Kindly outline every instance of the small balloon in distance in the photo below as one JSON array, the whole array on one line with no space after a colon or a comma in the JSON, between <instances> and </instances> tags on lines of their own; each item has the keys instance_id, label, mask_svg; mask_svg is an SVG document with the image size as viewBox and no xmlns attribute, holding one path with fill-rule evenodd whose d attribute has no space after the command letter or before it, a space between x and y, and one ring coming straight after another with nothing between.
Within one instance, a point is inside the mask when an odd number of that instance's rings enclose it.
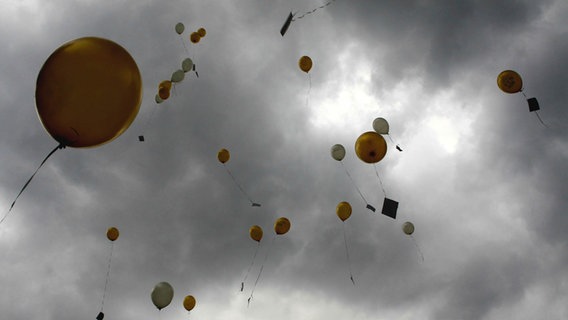
<instances>
[{"instance_id":1,"label":"small balloon in distance","mask_svg":"<svg viewBox=\"0 0 568 320\"><path fill-rule=\"evenodd\" d=\"M184 308L188 311L190 311L195 307L196 303L196 299L191 295L187 295L184 299L183 304Z\"/></svg>"},{"instance_id":2,"label":"small balloon in distance","mask_svg":"<svg viewBox=\"0 0 568 320\"><path fill-rule=\"evenodd\" d=\"M308 56L303 56L299 59L298 63L300 70L301 70L306 73L308 73L311 69L313 65L312 59Z\"/></svg>"},{"instance_id":3,"label":"small balloon in distance","mask_svg":"<svg viewBox=\"0 0 568 320\"><path fill-rule=\"evenodd\" d=\"M260 242L263 236L263 231L261 227L257 225L254 225L250 227L249 232L250 238L255 241Z\"/></svg>"},{"instance_id":4,"label":"small balloon in distance","mask_svg":"<svg viewBox=\"0 0 568 320\"><path fill-rule=\"evenodd\" d=\"M119 230L115 227L111 227L107 229L107 236L108 240L113 241L117 240L119 236Z\"/></svg>"},{"instance_id":5,"label":"small balloon in distance","mask_svg":"<svg viewBox=\"0 0 568 320\"><path fill-rule=\"evenodd\" d=\"M171 302L173 298L174 292L173 287L167 282L161 282L156 284L151 294L151 299L154 305L160 310L168 306Z\"/></svg>"},{"instance_id":6,"label":"small balloon in distance","mask_svg":"<svg viewBox=\"0 0 568 320\"><path fill-rule=\"evenodd\" d=\"M280 217L275 221L274 228L276 234L278 235L282 235L286 233L290 230L291 225L290 221L286 218L284 217Z\"/></svg>"},{"instance_id":7,"label":"small balloon in distance","mask_svg":"<svg viewBox=\"0 0 568 320\"><path fill-rule=\"evenodd\" d=\"M497 78L497 85L502 91L506 93L513 94L522 91L523 82L521 76L516 72L512 70L505 70L500 73Z\"/></svg>"},{"instance_id":8,"label":"small balloon in distance","mask_svg":"<svg viewBox=\"0 0 568 320\"><path fill-rule=\"evenodd\" d=\"M228 150L224 148L223 148L219 150L218 153L217 157L219 162L220 162L223 164L230 160L230 154Z\"/></svg>"},{"instance_id":9,"label":"small balloon in distance","mask_svg":"<svg viewBox=\"0 0 568 320\"><path fill-rule=\"evenodd\" d=\"M334 160L341 161L343 160L346 154L346 151L343 145L339 144L336 144L331 147L331 155Z\"/></svg>"},{"instance_id":10,"label":"small balloon in distance","mask_svg":"<svg viewBox=\"0 0 568 320\"><path fill-rule=\"evenodd\" d=\"M351 205L347 202L345 201L343 201L339 203L336 208L336 213L339 218L343 221L347 220L351 215L352 213L352 209Z\"/></svg>"}]
</instances>

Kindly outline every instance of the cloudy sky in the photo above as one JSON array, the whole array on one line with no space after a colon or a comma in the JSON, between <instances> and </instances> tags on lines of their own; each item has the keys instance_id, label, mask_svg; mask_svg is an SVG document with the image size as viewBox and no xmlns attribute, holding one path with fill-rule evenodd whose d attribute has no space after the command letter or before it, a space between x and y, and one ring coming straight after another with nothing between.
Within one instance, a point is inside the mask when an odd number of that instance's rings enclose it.
<instances>
[{"instance_id":1,"label":"cloudy sky","mask_svg":"<svg viewBox=\"0 0 568 320\"><path fill-rule=\"evenodd\" d=\"M121 44L135 59L142 75L144 90L140 112L130 128L116 140L97 148L58 150L35 177L0 227L0 310L3 319L94 319L101 308L111 244L104 236L108 227L117 226L122 234L113 247L109 286L104 301L105 319L527 319L563 319L568 317L568 112L565 105L568 100L568 4L565 0L519 1L339 0L292 23L284 38L278 33L290 10L300 15L327 3L323 0L156 1L146 0L93 1L4 0L0 2L0 150L0 211L4 216L22 186L57 142L44 130L35 110L35 89L38 72L49 55L65 42L88 35L106 38ZM354 142L361 133L372 130L372 120L383 116L391 125L387 156L376 165L388 197L400 202L396 221L379 213L384 197L372 165L361 162L354 153ZM538 98L543 126L520 94L504 94L496 85L496 76L504 69L515 69L523 77L526 96ZM168 78L188 55L196 63L199 77L189 72L165 103L154 102L158 83ZM172 303L158 312L149 297L155 283L167 280L176 291ZM228 148L232 156L226 166L251 199L263 205L254 208L216 158L219 148ZM289 233L275 238L273 226L276 217L287 216L293 225ZM343 224L334 213L339 201L350 201L354 214ZM343 143L348 153L341 163L330 158L330 146ZM248 227L257 224L265 230L260 246L248 237ZM307 54L315 63L309 75L298 70L297 60ZM207 36L194 46L187 35L201 26L207 29ZM183 296L192 294L198 303L189 316L182 306ZM412 221L417 229L411 239L400 230L403 222ZM344 168L369 203L380 209L375 213L368 210ZM250 305L246 303L263 263L263 272ZM184 22L186 30L181 37L174 32L175 23ZM258 246L258 255L247 277L247 270ZM344 230L349 250L349 264L345 252ZM356 285L348 279L350 267ZM246 275L244 291L239 290Z\"/></svg>"}]
</instances>

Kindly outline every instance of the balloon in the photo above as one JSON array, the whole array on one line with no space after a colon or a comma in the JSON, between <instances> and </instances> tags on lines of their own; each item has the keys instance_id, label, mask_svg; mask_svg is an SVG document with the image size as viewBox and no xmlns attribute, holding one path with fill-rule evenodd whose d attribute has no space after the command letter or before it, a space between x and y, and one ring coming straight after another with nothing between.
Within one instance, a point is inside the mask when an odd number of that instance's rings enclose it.
<instances>
[{"instance_id":1,"label":"balloon","mask_svg":"<svg viewBox=\"0 0 568 320\"><path fill-rule=\"evenodd\" d=\"M184 24L180 22L175 25L175 30L177 34L182 34L184 32L185 28Z\"/></svg>"},{"instance_id":2,"label":"balloon","mask_svg":"<svg viewBox=\"0 0 568 320\"><path fill-rule=\"evenodd\" d=\"M184 72L188 72L192 70L193 66L193 61L189 58L187 58L182 61L182 69Z\"/></svg>"},{"instance_id":3,"label":"balloon","mask_svg":"<svg viewBox=\"0 0 568 320\"><path fill-rule=\"evenodd\" d=\"M373 122L373 128L377 133L382 134L388 134L389 132L389 125L387 121L383 118L376 118Z\"/></svg>"},{"instance_id":4,"label":"balloon","mask_svg":"<svg viewBox=\"0 0 568 320\"><path fill-rule=\"evenodd\" d=\"M201 37L198 32L195 32L191 33L190 37L190 41L195 44L199 42Z\"/></svg>"},{"instance_id":5,"label":"balloon","mask_svg":"<svg viewBox=\"0 0 568 320\"><path fill-rule=\"evenodd\" d=\"M66 146L79 148L98 146L113 140L122 134L130 125L138 113L142 98L142 79L135 61L123 47L109 40L95 37L85 37L68 42L53 52L43 65L38 75L35 96L38 115L44 127L55 140Z\"/></svg>"},{"instance_id":6,"label":"balloon","mask_svg":"<svg viewBox=\"0 0 568 320\"><path fill-rule=\"evenodd\" d=\"M190 311L195 307L196 303L196 302L195 298L191 295L187 295L184 299L183 304L184 308L188 311Z\"/></svg>"},{"instance_id":7,"label":"balloon","mask_svg":"<svg viewBox=\"0 0 568 320\"><path fill-rule=\"evenodd\" d=\"M379 134L375 132L370 131L364 133L357 138L355 146L355 151L358 157L363 161L367 163L376 163L383 159L386 154L387 150L387 145L385 139Z\"/></svg>"},{"instance_id":8,"label":"balloon","mask_svg":"<svg viewBox=\"0 0 568 320\"><path fill-rule=\"evenodd\" d=\"M249 230L249 234L252 240L253 239L255 241L260 242L263 236L263 231L261 227L257 225L253 225Z\"/></svg>"},{"instance_id":9,"label":"balloon","mask_svg":"<svg viewBox=\"0 0 568 320\"><path fill-rule=\"evenodd\" d=\"M172 287L169 283L165 282L161 282L156 284L151 294L151 298L154 305L160 310L170 304L173 298L174 292Z\"/></svg>"},{"instance_id":10,"label":"balloon","mask_svg":"<svg viewBox=\"0 0 568 320\"><path fill-rule=\"evenodd\" d=\"M497 78L497 84L500 89L506 93L510 93L511 94L519 92L522 90L522 85L523 85L521 76L516 72L512 70L505 70L500 73Z\"/></svg>"},{"instance_id":11,"label":"balloon","mask_svg":"<svg viewBox=\"0 0 568 320\"><path fill-rule=\"evenodd\" d=\"M339 218L343 221L347 220L350 216L352 212L352 208L350 204L347 202L343 201L338 204L336 208L336 213Z\"/></svg>"},{"instance_id":12,"label":"balloon","mask_svg":"<svg viewBox=\"0 0 568 320\"><path fill-rule=\"evenodd\" d=\"M119 231L118 229L114 227L109 227L107 231L107 237L110 241L114 241L118 239L119 235Z\"/></svg>"},{"instance_id":13,"label":"balloon","mask_svg":"<svg viewBox=\"0 0 568 320\"><path fill-rule=\"evenodd\" d=\"M155 97L155 102L159 104L163 102L165 100L161 98L159 94L156 94Z\"/></svg>"},{"instance_id":14,"label":"balloon","mask_svg":"<svg viewBox=\"0 0 568 320\"><path fill-rule=\"evenodd\" d=\"M274 225L274 229L277 235L282 235L288 232L291 226L290 222L287 218L283 217L281 217L277 219Z\"/></svg>"},{"instance_id":15,"label":"balloon","mask_svg":"<svg viewBox=\"0 0 568 320\"><path fill-rule=\"evenodd\" d=\"M170 96L170 89L166 87L160 87L158 91L158 97L163 100L167 100Z\"/></svg>"},{"instance_id":16,"label":"balloon","mask_svg":"<svg viewBox=\"0 0 568 320\"><path fill-rule=\"evenodd\" d=\"M198 29L197 32L198 33L200 37L205 37L206 35L206 30L202 27Z\"/></svg>"},{"instance_id":17,"label":"balloon","mask_svg":"<svg viewBox=\"0 0 568 320\"><path fill-rule=\"evenodd\" d=\"M414 230L414 225L410 222L406 221L408 222L403 223L402 227L402 231L407 235L409 235L413 234Z\"/></svg>"},{"instance_id":18,"label":"balloon","mask_svg":"<svg viewBox=\"0 0 568 320\"><path fill-rule=\"evenodd\" d=\"M185 75L184 71L180 69L172 73L171 80L172 82L176 83L180 82L184 79Z\"/></svg>"},{"instance_id":19,"label":"balloon","mask_svg":"<svg viewBox=\"0 0 568 320\"><path fill-rule=\"evenodd\" d=\"M336 144L332 146L331 150L331 154L332 158L338 161L341 161L345 156L346 152L344 147L340 144Z\"/></svg>"},{"instance_id":20,"label":"balloon","mask_svg":"<svg viewBox=\"0 0 568 320\"><path fill-rule=\"evenodd\" d=\"M305 72L308 73L311 69L313 64L311 58L307 56L302 56L299 60L298 64L300 69Z\"/></svg>"},{"instance_id":21,"label":"balloon","mask_svg":"<svg viewBox=\"0 0 568 320\"><path fill-rule=\"evenodd\" d=\"M230 154L228 150L223 148L224 149L219 150L218 155L218 160L222 163L224 164L225 163L230 159Z\"/></svg>"},{"instance_id":22,"label":"balloon","mask_svg":"<svg viewBox=\"0 0 568 320\"><path fill-rule=\"evenodd\" d=\"M167 88L165 89L170 90L172 86L172 81L169 80L165 80L161 82L158 87L159 89L162 88Z\"/></svg>"}]
</instances>

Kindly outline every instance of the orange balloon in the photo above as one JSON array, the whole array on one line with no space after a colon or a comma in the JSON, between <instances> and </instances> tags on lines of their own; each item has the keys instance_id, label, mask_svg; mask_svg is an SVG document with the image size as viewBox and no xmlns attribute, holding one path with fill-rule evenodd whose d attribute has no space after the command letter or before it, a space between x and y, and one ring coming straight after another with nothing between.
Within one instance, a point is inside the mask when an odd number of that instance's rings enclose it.
<instances>
[{"instance_id":1,"label":"orange balloon","mask_svg":"<svg viewBox=\"0 0 568 320\"><path fill-rule=\"evenodd\" d=\"M198 29L197 32L198 33L200 37L205 37L206 35L206 30L202 27Z\"/></svg>"},{"instance_id":2,"label":"orange balloon","mask_svg":"<svg viewBox=\"0 0 568 320\"><path fill-rule=\"evenodd\" d=\"M511 94L516 93L521 91L523 84L521 76L516 72L512 70L505 70L500 73L497 78L497 84L500 89L505 92Z\"/></svg>"},{"instance_id":3,"label":"orange balloon","mask_svg":"<svg viewBox=\"0 0 568 320\"><path fill-rule=\"evenodd\" d=\"M257 225L253 225L249 230L249 234L252 240L253 239L255 241L260 242L263 236L263 231L261 227Z\"/></svg>"},{"instance_id":4,"label":"orange balloon","mask_svg":"<svg viewBox=\"0 0 568 320\"><path fill-rule=\"evenodd\" d=\"M336 213L339 218L343 221L347 220L350 216L352 212L352 208L350 204L347 202L343 201L338 204L336 208Z\"/></svg>"},{"instance_id":5,"label":"orange balloon","mask_svg":"<svg viewBox=\"0 0 568 320\"><path fill-rule=\"evenodd\" d=\"M228 150L223 148L224 149L219 150L218 155L218 160L222 163L224 164L225 163L230 159L230 154Z\"/></svg>"},{"instance_id":6,"label":"orange balloon","mask_svg":"<svg viewBox=\"0 0 568 320\"><path fill-rule=\"evenodd\" d=\"M201 38L200 34L198 32L194 32L190 34L190 41L195 44L199 42Z\"/></svg>"},{"instance_id":7,"label":"orange balloon","mask_svg":"<svg viewBox=\"0 0 568 320\"><path fill-rule=\"evenodd\" d=\"M135 61L123 47L109 40L95 37L86 37L71 41L61 46L51 54L42 67L38 75L35 96L38 115L44 127L55 140L64 145L77 148L98 146L111 141L123 133L130 125L138 113L142 98L142 79Z\"/></svg>"},{"instance_id":8,"label":"orange balloon","mask_svg":"<svg viewBox=\"0 0 568 320\"><path fill-rule=\"evenodd\" d=\"M160 87L158 91L158 96L163 100L167 100L170 96L170 89L166 87Z\"/></svg>"},{"instance_id":9,"label":"orange balloon","mask_svg":"<svg viewBox=\"0 0 568 320\"><path fill-rule=\"evenodd\" d=\"M281 217L276 220L274 227L276 234L281 235L285 234L286 233L290 230L291 225L289 220L286 218L285 217Z\"/></svg>"},{"instance_id":10,"label":"orange balloon","mask_svg":"<svg viewBox=\"0 0 568 320\"><path fill-rule=\"evenodd\" d=\"M357 138L355 145L355 151L358 157L363 161L367 163L376 163L383 159L386 154L387 150L387 145L385 139L378 133L373 131L369 131L364 133Z\"/></svg>"},{"instance_id":11,"label":"orange balloon","mask_svg":"<svg viewBox=\"0 0 568 320\"><path fill-rule=\"evenodd\" d=\"M187 295L184 299L183 304L184 308L188 311L190 311L195 307L196 303L196 302L195 298L191 295Z\"/></svg>"},{"instance_id":12,"label":"orange balloon","mask_svg":"<svg viewBox=\"0 0 568 320\"><path fill-rule=\"evenodd\" d=\"M312 59L310 57L306 56L302 56L299 60L298 64L300 69L305 72L308 73L311 69L313 65Z\"/></svg>"},{"instance_id":13,"label":"orange balloon","mask_svg":"<svg viewBox=\"0 0 568 320\"><path fill-rule=\"evenodd\" d=\"M119 235L119 230L115 227L110 227L107 231L107 237L110 241L114 241L118 239Z\"/></svg>"},{"instance_id":14,"label":"orange balloon","mask_svg":"<svg viewBox=\"0 0 568 320\"><path fill-rule=\"evenodd\" d=\"M158 87L159 89L164 88L169 89L167 90L171 90L172 86L172 82L169 80L165 80L161 82Z\"/></svg>"}]
</instances>

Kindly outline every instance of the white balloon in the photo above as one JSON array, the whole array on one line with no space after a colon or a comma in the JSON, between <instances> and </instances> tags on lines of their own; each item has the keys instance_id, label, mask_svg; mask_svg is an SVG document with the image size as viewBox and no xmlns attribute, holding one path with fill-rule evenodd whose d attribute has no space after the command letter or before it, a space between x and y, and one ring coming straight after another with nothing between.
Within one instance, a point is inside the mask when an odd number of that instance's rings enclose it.
<instances>
[{"instance_id":1,"label":"white balloon","mask_svg":"<svg viewBox=\"0 0 568 320\"><path fill-rule=\"evenodd\" d=\"M155 96L155 102L159 104L163 102L164 101L157 93Z\"/></svg>"},{"instance_id":2,"label":"white balloon","mask_svg":"<svg viewBox=\"0 0 568 320\"><path fill-rule=\"evenodd\" d=\"M376 118L373 122L373 128L377 133L382 134L388 134L389 132L389 125L387 121L383 118Z\"/></svg>"},{"instance_id":3,"label":"white balloon","mask_svg":"<svg viewBox=\"0 0 568 320\"><path fill-rule=\"evenodd\" d=\"M177 34L182 34L185 28L183 23L180 22L175 25L175 30Z\"/></svg>"},{"instance_id":4,"label":"white balloon","mask_svg":"<svg viewBox=\"0 0 568 320\"><path fill-rule=\"evenodd\" d=\"M171 79L171 81L175 83L181 82L184 79L185 75L183 70L177 70L172 74Z\"/></svg>"},{"instance_id":5,"label":"white balloon","mask_svg":"<svg viewBox=\"0 0 568 320\"><path fill-rule=\"evenodd\" d=\"M407 221L408 222L403 223L402 227L402 231L407 235L409 235L413 234L414 230L414 226L411 222Z\"/></svg>"},{"instance_id":6,"label":"white balloon","mask_svg":"<svg viewBox=\"0 0 568 320\"><path fill-rule=\"evenodd\" d=\"M191 59L189 58L187 58L182 61L182 69L184 72L188 72L192 70L193 66L193 63Z\"/></svg>"},{"instance_id":7,"label":"white balloon","mask_svg":"<svg viewBox=\"0 0 568 320\"><path fill-rule=\"evenodd\" d=\"M161 282L156 284L151 294L151 298L154 305L160 310L165 307L169 305L173 299L174 291L172 287L169 283L165 282Z\"/></svg>"},{"instance_id":8,"label":"white balloon","mask_svg":"<svg viewBox=\"0 0 568 320\"><path fill-rule=\"evenodd\" d=\"M346 152L344 147L340 144L336 144L331 147L331 154L332 158L338 161L341 161L345 156Z\"/></svg>"}]
</instances>

